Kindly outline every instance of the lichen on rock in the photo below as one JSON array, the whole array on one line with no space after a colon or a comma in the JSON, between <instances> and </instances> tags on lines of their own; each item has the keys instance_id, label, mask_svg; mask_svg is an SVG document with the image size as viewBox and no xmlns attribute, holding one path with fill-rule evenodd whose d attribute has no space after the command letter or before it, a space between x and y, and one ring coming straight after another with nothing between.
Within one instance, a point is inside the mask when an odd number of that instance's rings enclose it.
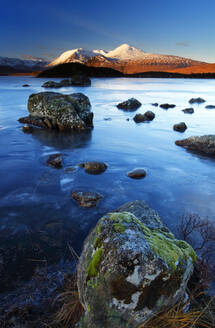
<instances>
[{"instance_id":1,"label":"lichen on rock","mask_svg":"<svg viewBox=\"0 0 215 328\"><path fill-rule=\"evenodd\" d=\"M102 217L87 238L78 265L78 285L81 302L85 310L85 314L81 321L81 327L104 328L111 327L115 328L126 327L132 328L143 322L149 317L181 300L183 301L187 282L192 272L195 259L195 252L186 242L177 240L168 228L164 226L157 213L153 210L143 201L136 201L124 205L119 209Z\"/></svg>"}]
</instances>

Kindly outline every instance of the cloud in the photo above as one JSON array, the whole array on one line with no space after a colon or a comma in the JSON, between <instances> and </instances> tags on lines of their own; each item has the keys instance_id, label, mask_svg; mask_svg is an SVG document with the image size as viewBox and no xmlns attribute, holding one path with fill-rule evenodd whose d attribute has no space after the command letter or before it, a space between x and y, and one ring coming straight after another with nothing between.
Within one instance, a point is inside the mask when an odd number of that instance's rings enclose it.
<instances>
[{"instance_id":1,"label":"cloud","mask_svg":"<svg viewBox=\"0 0 215 328\"><path fill-rule=\"evenodd\" d=\"M178 46L185 47L189 47L190 46L190 42L188 41L184 41L182 42L177 42L176 45Z\"/></svg>"},{"instance_id":2,"label":"cloud","mask_svg":"<svg viewBox=\"0 0 215 328\"><path fill-rule=\"evenodd\" d=\"M50 59L55 58L57 57L53 54L49 53L45 53L41 55L46 58L52 58Z\"/></svg>"},{"instance_id":3,"label":"cloud","mask_svg":"<svg viewBox=\"0 0 215 328\"><path fill-rule=\"evenodd\" d=\"M27 60L40 61L44 59L40 57L38 57L33 56L26 54L25 54L24 53L23 58Z\"/></svg>"}]
</instances>

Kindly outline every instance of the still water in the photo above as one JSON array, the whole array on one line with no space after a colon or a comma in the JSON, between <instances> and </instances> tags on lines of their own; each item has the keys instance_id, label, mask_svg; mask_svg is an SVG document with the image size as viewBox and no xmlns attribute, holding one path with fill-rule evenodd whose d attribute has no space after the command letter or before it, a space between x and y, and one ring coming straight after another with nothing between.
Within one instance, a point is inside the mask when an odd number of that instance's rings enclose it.
<instances>
[{"instance_id":1,"label":"still water","mask_svg":"<svg viewBox=\"0 0 215 328\"><path fill-rule=\"evenodd\" d=\"M15 276L21 279L30 277L35 267L35 261L47 261L51 263L65 260L68 256L68 245L71 245L79 254L84 239L89 231L103 214L116 208L126 202L138 199L144 200L160 214L164 222L175 232L180 216L184 213L196 213L215 221L215 175L214 171L215 159L189 152L175 145L175 140L195 135L214 134L215 109L205 109L206 105L215 104L215 80L149 79L126 79L122 78L92 79L92 87L74 87L62 88L55 91L67 94L81 91L89 97L94 115L94 129L90 133L68 134L37 129L31 134L24 134L17 119L28 114L27 103L30 94L45 91L41 86L47 79L39 79L31 77L0 77L0 256L0 270L1 282L0 291L11 287ZM98 192L104 196L98 206L90 209L81 208L71 197L71 192L78 189ZM104 161L109 167L102 175L90 175L77 165L85 161ZM135 112L124 112L116 108L116 104L131 97L137 98L143 105ZM59 170L47 166L46 160L49 155L60 151L63 156L63 168ZM132 118L137 113L143 113L148 110L152 110L156 116L152 122L136 124ZM190 106L188 102L190 98L199 96L205 99L207 103L192 106L195 112L191 115L182 113L182 109ZM131 180L126 173L135 168L144 168L147 173L146 179L138 180ZM189 128L183 133L173 131L172 125L184 121ZM150 105L155 102L176 104L175 108L166 110ZM66 167L75 167L74 171L66 172ZM27 82L31 87L25 88L21 86Z\"/></svg>"}]
</instances>

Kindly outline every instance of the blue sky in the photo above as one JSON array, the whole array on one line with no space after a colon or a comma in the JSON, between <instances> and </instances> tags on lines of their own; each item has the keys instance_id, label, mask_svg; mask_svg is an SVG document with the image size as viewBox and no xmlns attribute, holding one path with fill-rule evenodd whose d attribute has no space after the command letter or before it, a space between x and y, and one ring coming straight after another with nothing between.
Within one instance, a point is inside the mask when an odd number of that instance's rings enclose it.
<instances>
[{"instance_id":1,"label":"blue sky","mask_svg":"<svg viewBox=\"0 0 215 328\"><path fill-rule=\"evenodd\" d=\"M215 63L215 22L214 18L215 8L215 0L129 0L106 1L90 0L75 1L71 0L43 0L31 1L23 0L19 1L10 0L1 5L0 36L0 56L17 57L29 56L46 57L51 60L64 51L79 47L90 49L99 49L110 50L123 43L127 43L142 49L147 52L177 55Z\"/></svg>"}]
</instances>

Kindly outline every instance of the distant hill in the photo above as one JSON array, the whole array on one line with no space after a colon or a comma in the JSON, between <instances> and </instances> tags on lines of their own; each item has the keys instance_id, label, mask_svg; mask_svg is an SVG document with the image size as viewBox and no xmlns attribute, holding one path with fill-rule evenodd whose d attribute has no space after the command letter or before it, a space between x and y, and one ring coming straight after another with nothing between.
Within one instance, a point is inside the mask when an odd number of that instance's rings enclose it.
<instances>
[{"instance_id":1,"label":"distant hill","mask_svg":"<svg viewBox=\"0 0 215 328\"><path fill-rule=\"evenodd\" d=\"M15 58L1 57L0 55L0 75L4 75L20 73L29 73L42 70L46 67L48 63L46 61L40 60L28 60Z\"/></svg>"},{"instance_id":2,"label":"distant hill","mask_svg":"<svg viewBox=\"0 0 215 328\"><path fill-rule=\"evenodd\" d=\"M89 67L83 64L79 63L75 62L77 63L72 63L62 64L52 67L48 68L48 69L43 71L38 74L38 77L70 77L73 75L79 74L81 73L86 75L90 77L122 77L125 75L124 74L118 71L111 68L101 67Z\"/></svg>"}]
</instances>

